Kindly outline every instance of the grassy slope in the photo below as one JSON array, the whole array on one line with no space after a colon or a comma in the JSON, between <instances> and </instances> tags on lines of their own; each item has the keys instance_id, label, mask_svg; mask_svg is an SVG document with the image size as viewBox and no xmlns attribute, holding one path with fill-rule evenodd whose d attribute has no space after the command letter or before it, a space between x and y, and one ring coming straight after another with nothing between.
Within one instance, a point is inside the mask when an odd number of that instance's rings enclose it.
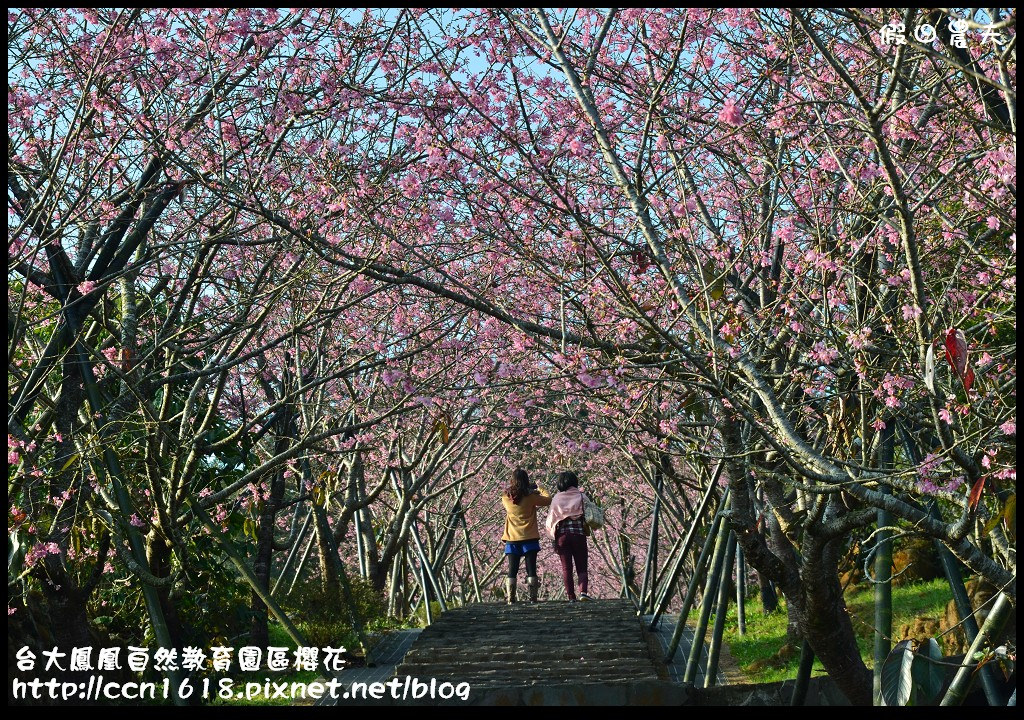
<instances>
[{"instance_id":1,"label":"grassy slope","mask_svg":"<svg viewBox=\"0 0 1024 720\"><path fill-rule=\"evenodd\" d=\"M233 698L226 700L216 697L211 699L211 705L254 706L310 705L314 702L309 699L292 701L288 699L258 696L251 699L239 698ZM291 651L297 646L280 624L272 620L268 625L269 642L271 646L286 647ZM273 681L278 683L283 682L296 682L309 683L322 678L316 671L292 671L287 673L273 674ZM256 672L238 675L235 679L235 689L244 692L245 682L261 682L272 673Z\"/></svg>"},{"instance_id":2,"label":"grassy slope","mask_svg":"<svg viewBox=\"0 0 1024 720\"><path fill-rule=\"evenodd\" d=\"M748 671L750 664L758 660L773 658L785 644L786 616L784 605L775 613L769 616L764 615L758 598L750 598L746 604L746 634L742 637L738 637L735 605L730 606L725 637L732 655L749 682L770 682L795 678L799 659L798 650L782 667L768 667L759 671ZM947 582L941 579L925 583L896 587L893 591L893 631L898 634L901 627L919 616L942 617L946 605L951 598ZM870 669L873 664L873 589L868 583L847 590L846 599L863 659ZM826 674L816 659L813 675ZM749 589L756 593L756 585Z\"/></svg>"},{"instance_id":3,"label":"grassy slope","mask_svg":"<svg viewBox=\"0 0 1024 720\"><path fill-rule=\"evenodd\" d=\"M309 643L318 647L325 645L336 646L340 645L356 650L359 646L357 637L344 621L338 620L333 625L323 624L314 630L320 635L327 635ZM258 697L250 700L243 698L234 698L226 700L215 698L212 704L250 706L313 705L313 699L298 699L294 702L283 698L270 698ZM268 624L268 633L271 646L286 647L292 652L296 648L295 643L279 623L272 621ZM272 674L274 683L293 682L310 683L322 678L316 671L291 671L284 673ZM236 688L243 690L246 682L251 681L261 682L269 673L251 673L251 678L243 674L236 677ZM401 627L397 622L378 618L370 623L370 632ZM300 630L307 633L313 628L300 623ZM437 605L435 612L440 615L440 609Z\"/></svg>"}]
</instances>

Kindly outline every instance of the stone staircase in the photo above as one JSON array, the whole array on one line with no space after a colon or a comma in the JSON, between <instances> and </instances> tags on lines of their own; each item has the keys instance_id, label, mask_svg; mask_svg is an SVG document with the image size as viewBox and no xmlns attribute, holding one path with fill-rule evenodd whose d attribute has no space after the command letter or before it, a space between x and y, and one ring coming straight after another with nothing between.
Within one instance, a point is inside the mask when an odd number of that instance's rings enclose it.
<instances>
[{"instance_id":1,"label":"stone staircase","mask_svg":"<svg viewBox=\"0 0 1024 720\"><path fill-rule=\"evenodd\" d=\"M668 677L652 651L657 645L644 629L631 604L626 601L600 600L580 603L550 602L509 605L494 603L480 603L446 611L422 632L396 670L397 675L472 685L470 704L552 705L617 704L681 704L686 697L683 688L668 681Z\"/></svg>"}]
</instances>

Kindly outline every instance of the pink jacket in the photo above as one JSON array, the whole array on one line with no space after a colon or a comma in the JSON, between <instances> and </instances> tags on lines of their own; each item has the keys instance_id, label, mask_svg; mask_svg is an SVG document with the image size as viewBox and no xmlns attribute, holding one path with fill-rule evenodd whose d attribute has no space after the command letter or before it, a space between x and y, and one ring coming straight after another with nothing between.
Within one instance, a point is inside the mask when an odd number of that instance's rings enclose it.
<instances>
[{"instance_id":1,"label":"pink jacket","mask_svg":"<svg viewBox=\"0 0 1024 720\"><path fill-rule=\"evenodd\" d=\"M546 522L546 527L551 536L555 537L555 528L558 523L567 518L580 517L584 514L584 502L585 495L577 488L569 488L568 490L560 492L553 496Z\"/></svg>"}]
</instances>

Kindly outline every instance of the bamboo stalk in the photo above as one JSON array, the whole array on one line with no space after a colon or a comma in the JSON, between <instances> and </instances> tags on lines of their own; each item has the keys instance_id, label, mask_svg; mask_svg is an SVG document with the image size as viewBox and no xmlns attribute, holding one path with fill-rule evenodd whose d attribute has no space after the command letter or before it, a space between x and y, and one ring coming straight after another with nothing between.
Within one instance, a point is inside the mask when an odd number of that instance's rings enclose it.
<instances>
[{"instance_id":1,"label":"bamboo stalk","mask_svg":"<svg viewBox=\"0 0 1024 720\"><path fill-rule=\"evenodd\" d=\"M875 611L874 634L873 694L876 705L881 703L881 673L883 665L891 650L892 624L892 585L891 581L892 561L892 547L891 532L885 529L893 523L889 511L879 509L877 515L878 534L875 559L874 607ZM882 431L879 464L884 469L890 468L893 458L894 422L890 422ZM882 486L881 491L888 494L888 487Z\"/></svg>"},{"instance_id":2,"label":"bamboo stalk","mask_svg":"<svg viewBox=\"0 0 1024 720\"><path fill-rule=\"evenodd\" d=\"M798 670L796 680L790 702L790 706L801 706L805 705L807 692L808 691L812 668L815 655L813 650L808 642L804 640L801 647L801 652Z\"/></svg>"},{"instance_id":3,"label":"bamboo stalk","mask_svg":"<svg viewBox=\"0 0 1024 720\"><path fill-rule=\"evenodd\" d=\"M720 515L716 515L712 523L691 577L666 655L666 662L671 664L678 649L697 591L707 572L714 542L718 532L718 526L722 519Z\"/></svg>"},{"instance_id":4,"label":"bamboo stalk","mask_svg":"<svg viewBox=\"0 0 1024 720\"><path fill-rule=\"evenodd\" d=\"M661 510L661 493L665 482L660 466L656 471L657 479L656 495L654 504L651 530L647 549L645 557L644 572L641 588L638 614L642 615L646 613L651 600L648 593L657 563L657 549L659 522Z\"/></svg>"},{"instance_id":5,"label":"bamboo stalk","mask_svg":"<svg viewBox=\"0 0 1024 720\"><path fill-rule=\"evenodd\" d=\"M729 532L726 553L718 588L718 597L715 612L715 621L712 633L712 638L708 653L708 660L705 673L704 687L709 688L715 685L729 599L729 583L731 576L731 570L734 563L736 548L735 533Z\"/></svg>"},{"instance_id":6,"label":"bamboo stalk","mask_svg":"<svg viewBox=\"0 0 1024 720\"><path fill-rule=\"evenodd\" d=\"M317 525L317 532L321 533L325 540L328 547L328 560L337 576L347 608L352 626L357 636L364 654L368 654L370 646L356 603L349 578L343 562L341 561L338 549L328 523L325 509L313 503L312 507Z\"/></svg>"},{"instance_id":7,"label":"bamboo stalk","mask_svg":"<svg viewBox=\"0 0 1024 720\"><path fill-rule=\"evenodd\" d=\"M655 628L670 599L672 589L681 574L684 560L696 538L700 520L709 504L724 464L720 462L715 474L710 482L700 504L694 514L691 525L665 589L658 603L650 624L651 631ZM728 496L728 488L722 498L721 506L724 506Z\"/></svg>"},{"instance_id":8,"label":"bamboo stalk","mask_svg":"<svg viewBox=\"0 0 1024 720\"><path fill-rule=\"evenodd\" d=\"M1014 610L1007 593L1001 592L996 600L978 634L968 650L962 665L956 674L940 704L942 706L958 706L962 704L970 690L976 675L975 670L977 666L973 659L975 654L979 652L986 646L994 643L1002 631Z\"/></svg>"},{"instance_id":9,"label":"bamboo stalk","mask_svg":"<svg viewBox=\"0 0 1024 720\"><path fill-rule=\"evenodd\" d=\"M292 581L285 596L290 596L296 586L311 552L316 536L315 531L310 537L305 549L293 576Z\"/></svg>"},{"instance_id":10,"label":"bamboo stalk","mask_svg":"<svg viewBox=\"0 0 1024 720\"><path fill-rule=\"evenodd\" d=\"M460 517L463 528L464 539L466 544L467 560L469 566L476 602L482 602L481 596L480 587L476 571L475 562L464 509L460 505Z\"/></svg>"},{"instance_id":11,"label":"bamboo stalk","mask_svg":"<svg viewBox=\"0 0 1024 720\"><path fill-rule=\"evenodd\" d=\"M276 580L272 589L271 594L276 594L279 587L290 569L291 565L298 553L298 549L301 545L309 526L312 516L312 512L310 509L307 513L304 521L293 543L284 565Z\"/></svg>"},{"instance_id":12,"label":"bamboo stalk","mask_svg":"<svg viewBox=\"0 0 1024 720\"><path fill-rule=\"evenodd\" d=\"M668 574L674 566L676 555L684 539L683 535L680 533L669 550L662 566L655 575L650 589L652 604L654 604L654 598L660 598L666 582Z\"/></svg>"},{"instance_id":13,"label":"bamboo stalk","mask_svg":"<svg viewBox=\"0 0 1024 720\"><path fill-rule=\"evenodd\" d=\"M738 635L742 637L745 633L746 628L745 617L746 573L745 560L741 546L736 549L736 565L737 615Z\"/></svg>"},{"instance_id":14,"label":"bamboo stalk","mask_svg":"<svg viewBox=\"0 0 1024 720\"><path fill-rule=\"evenodd\" d=\"M364 538L362 528L360 511L356 510L352 515L352 519L354 526L354 531L356 546L357 566L360 577L366 578L368 576L366 559L364 551Z\"/></svg>"},{"instance_id":15,"label":"bamboo stalk","mask_svg":"<svg viewBox=\"0 0 1024 720\"><path fill-rule=\"evenodd\" d=\"M959 562L944 543L935 539L934 544L956 608L968 645L973 643L979 632L979 627L963 581ZM991 666L980 667L978 673L985 696L990 705L995 706L1000 704L1000 693L996 685ZM928 511L935 517L940 517L934 501Z\"/></svg>"},{"instance_id":16,"label":"bamboo stalk","mask_svg":"<svg viewBox=\"0 0 1024 720\"><path fill-rule=\"evenodd\" d=\"M415 522L412 528L411 534L421 565L421 570L429 581L435 592L442 612L447 611L447 607L443 597L443 593L440 584L433 571L428 560L420 539Z\"/></svg>"},{"instance_id":17,"label":"bamboo stalk","mask_svg":"<svg viewBox=\"0 0 1024 720\"><path fill-rule=\"evenodd\" d=\"M421 591L420 601L423 605L425 609L426 624L429 625L433 622L432 610L429 595L425 568L426 564L421 560L419 571Z\"/></svg>"},{"instance_id":18,"label":"bamboo stalk","mask_svg":"<svg viewBox=\"0 0 1024 720\"><path fill-rule=\"evenodd\" d=\"M727 548L729 531L723 518L720 523L715 547L714 556L702 600L700 613L691 646L682 682L694 682L698 668L711 611L713 605L715 601L715 594L724 562L724 558Z\"/></svg>"},{"instance_id":19,"label":"bamboo stalk","mask_svg":"<svg viewBox=\"0 0 1024 720\"><path fill-rule=\"evenodd\" d=\"M892 546L889 530L880 530L875 560L874 607L874 666L873 670L874 686L874 696L876 704L880 703L881 673L882 667L891 650L892 622L892 601L891 584ZM891 522L890 514L886 511L879 509L877 522L879 529L888 526Z\"/></svg>"}]
</instances>

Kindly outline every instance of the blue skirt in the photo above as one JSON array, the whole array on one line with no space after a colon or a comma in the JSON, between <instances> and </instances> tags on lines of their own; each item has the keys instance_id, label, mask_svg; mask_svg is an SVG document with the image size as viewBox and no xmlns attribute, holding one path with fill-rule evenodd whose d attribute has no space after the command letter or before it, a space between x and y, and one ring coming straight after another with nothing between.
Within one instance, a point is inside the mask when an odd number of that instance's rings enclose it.
<instances>
[{"instance_id":1,"label":"blue skirt","mask_svg":"<svg viewBox=\"0 0 1024 720\"><path fill-rule=\"evenodd\" d=\"M539 551L541 547L539 539L520 541L510 542L506 542L504 554L512 554L522 556L530 552Z\"/></svg>"}]
</instances>

